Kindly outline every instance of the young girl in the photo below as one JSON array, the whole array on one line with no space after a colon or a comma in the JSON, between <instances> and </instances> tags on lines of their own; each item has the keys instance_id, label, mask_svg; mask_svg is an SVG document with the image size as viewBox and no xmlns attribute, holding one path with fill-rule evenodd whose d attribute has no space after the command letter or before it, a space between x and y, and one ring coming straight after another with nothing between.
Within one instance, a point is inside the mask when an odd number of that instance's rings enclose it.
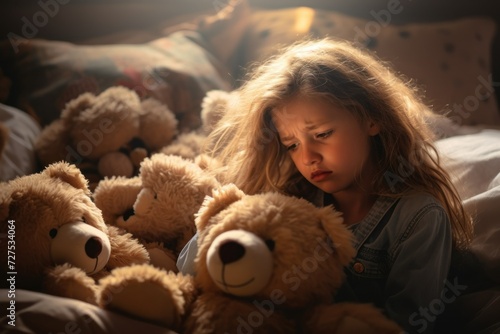
<instances>
[{"instance_id":1,"label":"young girl","mask_svg":"<svg viewBox=\"0 0 500 334\"><path fill-rule=\"evenodd\" d=\"M358 301L370 302L384 309L387 315L409 332L428 333L432 331L436 318L450 297L448 276L452 250L467 247L472 235L471 223L447 174L440 166L438 156L432 144L433 136L425 121L430 111L418 98L415 92L380 61L347 43L325 39L298 43L260 66L238 91L239 101L229 109L209 138L214 154L224 167L221 182L233 182L248 194L273 191L306 198L319 205L332 205L343 214L345 223L354 232L357 255L347 271L347 284ZM181 271L191 272L196 246L196 237L185 249L178 262Z\"/></svg>"}]
</instances>

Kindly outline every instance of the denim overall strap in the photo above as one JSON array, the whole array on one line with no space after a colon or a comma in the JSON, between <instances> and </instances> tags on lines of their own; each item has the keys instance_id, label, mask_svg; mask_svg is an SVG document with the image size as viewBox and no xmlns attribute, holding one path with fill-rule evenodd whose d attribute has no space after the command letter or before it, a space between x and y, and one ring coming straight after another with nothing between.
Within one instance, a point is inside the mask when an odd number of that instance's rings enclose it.
<instances>
[{"instance_id":1,"label":"denim overall strap","mask_svg":"<svg viewBox=\"0 0 500 334\"><path fill-rule=\"evenodd\" d=\"M353 231L355 238L354 246L357 252L372 232L377 226L387 212L398 200L398 198L379 196L376 201L368 213L361 222L355 225Z\"/></svg>"}]
</instances>

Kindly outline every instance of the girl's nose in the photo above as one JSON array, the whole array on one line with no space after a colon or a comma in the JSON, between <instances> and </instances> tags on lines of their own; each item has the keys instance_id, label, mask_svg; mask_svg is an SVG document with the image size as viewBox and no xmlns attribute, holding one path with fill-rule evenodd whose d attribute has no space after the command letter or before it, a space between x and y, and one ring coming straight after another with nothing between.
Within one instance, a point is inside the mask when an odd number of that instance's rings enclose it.
<instances>
[{"instance_id":1,"label":"girl's nose","mask_svg":"<svg viewBox=\"0 0 500 334\"><path fill-rule=\"evenodd\" d=\"M304 164L308 166L311 165L317 164L321 159L321 155L316 151L312 145L308 145L304 144L302 146L302 159Z\"/></svg>"}]
</instances>

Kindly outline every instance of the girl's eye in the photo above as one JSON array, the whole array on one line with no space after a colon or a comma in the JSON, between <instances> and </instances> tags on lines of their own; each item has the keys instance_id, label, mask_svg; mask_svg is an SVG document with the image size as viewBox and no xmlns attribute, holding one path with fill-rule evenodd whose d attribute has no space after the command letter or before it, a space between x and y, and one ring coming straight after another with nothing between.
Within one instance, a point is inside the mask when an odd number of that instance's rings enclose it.
<instances>
[{"instance_id":1,"label":"girl's eye","mask_svg":"<svg viewBox=\"0 0 500 334\"><path fill-rule=\"evenodd\" d=\"M292 152L290 151L294 151L297 147L297 144L293 144L291 145L290 145L286 147L287 151Z\"/></svg>"},{"instance_id":2,"label":"girl's eye","mask_svg":"<svg viewBox=\"0 0 500 334\"><path fill-rule=\"evenodd\" d=\"M322 139L329 137L333 132L333 130L328 130L330 131L323 132L316 135L317 138Z\"/></svg>"}]
</instances>

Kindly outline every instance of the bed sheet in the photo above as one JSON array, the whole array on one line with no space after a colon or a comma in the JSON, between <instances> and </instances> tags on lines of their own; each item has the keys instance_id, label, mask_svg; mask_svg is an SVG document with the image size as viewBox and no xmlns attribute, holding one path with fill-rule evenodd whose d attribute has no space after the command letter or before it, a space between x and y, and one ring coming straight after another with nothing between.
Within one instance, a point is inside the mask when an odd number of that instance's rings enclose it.
<instances>
[{"instance_id":1,"label":"bed sheet","mask_svg":"<svg viewBox=\"0 0 500 334\"><path fill-rule=\"evenodd\" d=\"M449 172L456 187L462 198L465 209L473 215L475 235L471 247L472 251L485 266L491 278L500 283L500 130L484 129L475 133L450 137L436 141L436 146L441 156L443 165Z\"/></svg>"}]
</instances>

